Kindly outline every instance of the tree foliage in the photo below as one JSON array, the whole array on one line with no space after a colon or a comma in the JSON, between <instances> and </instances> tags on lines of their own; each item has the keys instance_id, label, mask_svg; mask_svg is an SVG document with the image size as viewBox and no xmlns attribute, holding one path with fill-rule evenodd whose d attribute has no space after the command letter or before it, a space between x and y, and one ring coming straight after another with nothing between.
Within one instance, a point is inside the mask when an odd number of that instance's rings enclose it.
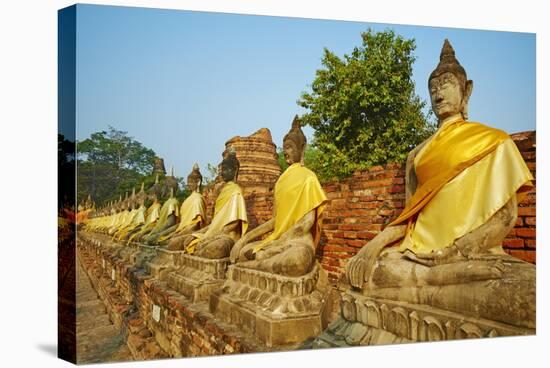
<instances>
[{"instance_id":1,"label":"tree foliage","mask_svg":"<svg viewBox=\"0 0 550 368\"><path fill-rule=\"evenodd\" d=\"M155 179L150 173L153 167L155 152L129 136L127 132L118 130L110 126L108 131L102 131L91 134L90 138L77 142L77 167L78 203L90 193L95 203L102 203L124 196L126 192L130 194L134 186L138 191L143 181L146 189L152 185Z\"/></svg>"},{"instance_id":2,"label":"tree foliage","mask_svg":"<svg viewBox=\"0 0 550 368\"><path fill-rule=\"evenodd\" d=\"M361 35L363 44L341 58L325 48L322 63L323 67L317 71L310 92L304 92L297 103L309 111L302 116L302 123L311 126L314 130L313 150L310 150L310 159L309 166L323 179L346 176L358 169L362 169L391 162L404 162L408 152L434 131L434 125L429 122L429 117L423 111L425 104L415 93L412 75L412 67L414 60L415 41L405 39L392 31L376 32L369 30Z\"/></svg>"},{"instance_id":3,"label":"tree foliage","mask_svg":"<svg viewBox=\"0 0 550 368\"><path fill-rule=\"evenodd\" d=\"M75 197L74 193L75 189L74 177L75 173L75 142L67 139L62 134L58 134L58 208L61 209L67 207L74 207Z\"/></svg>"}]
</instances>

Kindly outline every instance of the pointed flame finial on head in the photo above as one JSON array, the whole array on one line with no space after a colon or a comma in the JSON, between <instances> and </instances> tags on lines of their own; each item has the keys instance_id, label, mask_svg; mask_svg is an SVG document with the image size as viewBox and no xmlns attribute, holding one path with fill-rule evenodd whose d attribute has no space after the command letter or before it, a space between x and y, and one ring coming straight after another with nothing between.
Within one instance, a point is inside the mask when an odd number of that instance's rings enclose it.
<instances>
[{"instance_id":1,"label":"pointed flame finial on head","mask_svg":"<svg viewBox=\"0 0 550 368\"><path fill-rule=\"evenodd\" d=\"M429 81L430 80L444 73L449 72L455 75L465 86L467 79L466 71L464 69L456 58L454 49L448 39L445 39L444 43L441 50L440 56L440 60L436 68L432 72L429 77Z\"/></svg>"}]
</instances>

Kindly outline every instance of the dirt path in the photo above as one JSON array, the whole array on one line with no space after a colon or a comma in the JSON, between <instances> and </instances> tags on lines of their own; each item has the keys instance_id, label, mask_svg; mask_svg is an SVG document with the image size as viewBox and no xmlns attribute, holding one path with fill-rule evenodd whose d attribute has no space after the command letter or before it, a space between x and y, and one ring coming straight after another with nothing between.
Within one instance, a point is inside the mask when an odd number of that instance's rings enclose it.
<instances>
[{"instance_id":1,"label":"dirt path","mask_svg":"<svg viewBox=\"0 0 550 368\"><path fill-rule=\"evenodd\" d=\"M126 344L125 337L121 334L119 330L110 320L103 303L92 285L78 258L77 259L77 286L76 290L77 312L76 316L77 320L77 360L79 364L134 360Z\"/></svg>"}]
</instances>

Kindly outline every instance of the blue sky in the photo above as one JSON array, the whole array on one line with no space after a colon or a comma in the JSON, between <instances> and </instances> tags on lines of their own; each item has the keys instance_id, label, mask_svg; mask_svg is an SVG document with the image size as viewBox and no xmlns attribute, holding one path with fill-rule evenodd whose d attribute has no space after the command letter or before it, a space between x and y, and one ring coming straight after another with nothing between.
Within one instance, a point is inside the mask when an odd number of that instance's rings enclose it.
<instances>
[{"instance_id":1,"label":"blue sky","mask_svg":"<svg viewBox=\"0 0 550 368\"><path fill-rule=\"evenodd\" d=\"M218 164L226 141L236 135L246 136L263 127L270 128L275 143L280 147L294 115L305 112L295 103L303 91L307 91L319 67L324 47L342 56L361 44L360 33L371 27L375 30L393 29L402 36L416 39L414 74L417 93L428 102L427 78L438 62L440 49L446 37L450 40L461 63L475 84L469 110L470 119L505 130L510 133L535 129L535 34L335 21L137 8L87 5L77 5L77 139L85 139L93 132L106 129L110 125L125 131L164 158L167 169L173 164L177 176L187 176L194 162L198 162L204 174L207 163ZM312 131L306 128L306 134L311 136Z\"/></svg>"}]
</instances>

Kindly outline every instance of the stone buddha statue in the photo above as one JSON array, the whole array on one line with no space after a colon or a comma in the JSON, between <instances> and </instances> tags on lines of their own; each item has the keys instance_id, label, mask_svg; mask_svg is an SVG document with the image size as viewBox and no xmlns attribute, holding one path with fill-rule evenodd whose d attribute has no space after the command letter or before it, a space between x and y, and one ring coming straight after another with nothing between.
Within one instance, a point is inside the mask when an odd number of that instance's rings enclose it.
<instances>
[{"instance_id":1,"label":"stone buddha statue","mask_svg":"<svg viewBox=\"0 0 550 368\"><path fill-rule=\"evenodd\" d=\"M143 182L139 193L133 195L133 208L131 212L131 216L128 222L119 230L115 234L115 239L119 240L123 240L127 238L130 233L135 229L141 225L145 223L146 211L145 203L147 196L144 190L144 184Z\"/></svg>"},{"instance_id":2,"label":"stone buddha statue","mask_svg":"<svg viewBox=\"0 0 550 368\"><path fill-rule=\"evenodd\" d=\"M115 230L113 236L113 240L118 239L121 232L129 226L132 222L137 210L137 199L136 195L135 188L133 188L131 196L125 200L124 205L126 211L121 220L120 223Z\"/></svg>"},{"instance_id":3,"label":"stone buddha statue","mask_svg":"<svg viewBox=\"0 0 550 368\"><path fill-rule=\"evenodd\" d=\"M171 188L169 198L164 202L160 210L159 217L155 225L148 234L144 235L141 240L148 244L154 244L162 232L176 224L177 218L179 215L179 201L174 196L174 192Z\"/></svg>"},{"instance_id":4,"label":"stone buddha statue","mask_svg":"<svg viewBox=\"0 0 550 368\"><path fill-rule=\"evenodd\" d=\"M306 144L306 139L301 129L299 118L295 116L291 129L284 138L283 143L284 157L289 166L276 182L274 192L274 211L273 218L243 236L236 244L231 253L231 262L237 262L239 266L289 276L300 276L310 272L315 262L315 250L320 238L321 216L327 200L326 196L315 174L303 165L303 160ZM256 240L268 234L267 238L263 240Z\"/></svg>"},{"instance_id":5,"label":"stone buddha statue","mask_svg":"<svg viewBox=\"0 0 550 368\"><path fill-rule=\"evenodd\" d=\"M143 223L138 225L133 229L128 231L127 235L123 238L129 243L135 240L139 240L143 236L151 231L155 227L160 216L161 205L158 200L156 193L153 191L149 191L147 198L152 202L145 212L145 219Z\"/></svg>"},{"instance_id":6,"label":"stone buddha statue","mask_svg":"<svg viewBox=\"0 0 550 368\"><path fill-rule=\"evenodd\" d=\"M216 200L214 214L213 218L210 224L199 231L172 239L168 244L168 250L185 250L187 253L204 258L215 259L225 258L229 256L230 251L234 244L247 230L248 222L243 194L241 188L236 182L239 169L239 163L234 150L230 150L228 155L223 160L221 164L221 177L225 183L222 188Z\"/></svg>"},{"instance_id":7,"label":"stone buddha statue","mask_svg":"<svg viewBox=\"0 0 550 368\"><path fill-rule=\"evenodd\" d=\"M187 178L187 188L192 192L182 203L179 212L179 219L178 223L159 234L158 241L160 243L166 244L170 240L178 241L175 240L200 229L205 226L206 220L205 202L203 197L200 192L202 181L202 176L198 164L195 163L191 172Z\"/></svg>"},{"instance_id":8,"label":"stone buddha statue","mask_svg":"<svg viewBox=\"0 0 550 368\"><path fill-rule=\"evenodd\" d=\"M113 219L112 223L111 223L107 232L109 235L113 235L120 227L124 223L129 212L128 207L128 192L126 192L125 198L119 197L119 201L116 205L116 210L117 212Z\"/></svg>"},{"instance_id":9,"label":"stone buddha statue","mask_svg":"<svg viewBox=\"0 0 550 368\"><path fill-rule=\"evenodd\" d=\"M445 40L438 65L428 79L432 108L438 120L438 130L410 153L406 163L406 205L400 216L360 250L346 265L346 276L353 290L369 297L425 305L474 317L531 329L535 328L535 266L507 255L503 250L502 241L516 224L518 202L531 187L533 178L514 143L505 132L477 123L467 121L467 107L473 84L460 64L449 41Z\"/></svg>"}]
</instances>

